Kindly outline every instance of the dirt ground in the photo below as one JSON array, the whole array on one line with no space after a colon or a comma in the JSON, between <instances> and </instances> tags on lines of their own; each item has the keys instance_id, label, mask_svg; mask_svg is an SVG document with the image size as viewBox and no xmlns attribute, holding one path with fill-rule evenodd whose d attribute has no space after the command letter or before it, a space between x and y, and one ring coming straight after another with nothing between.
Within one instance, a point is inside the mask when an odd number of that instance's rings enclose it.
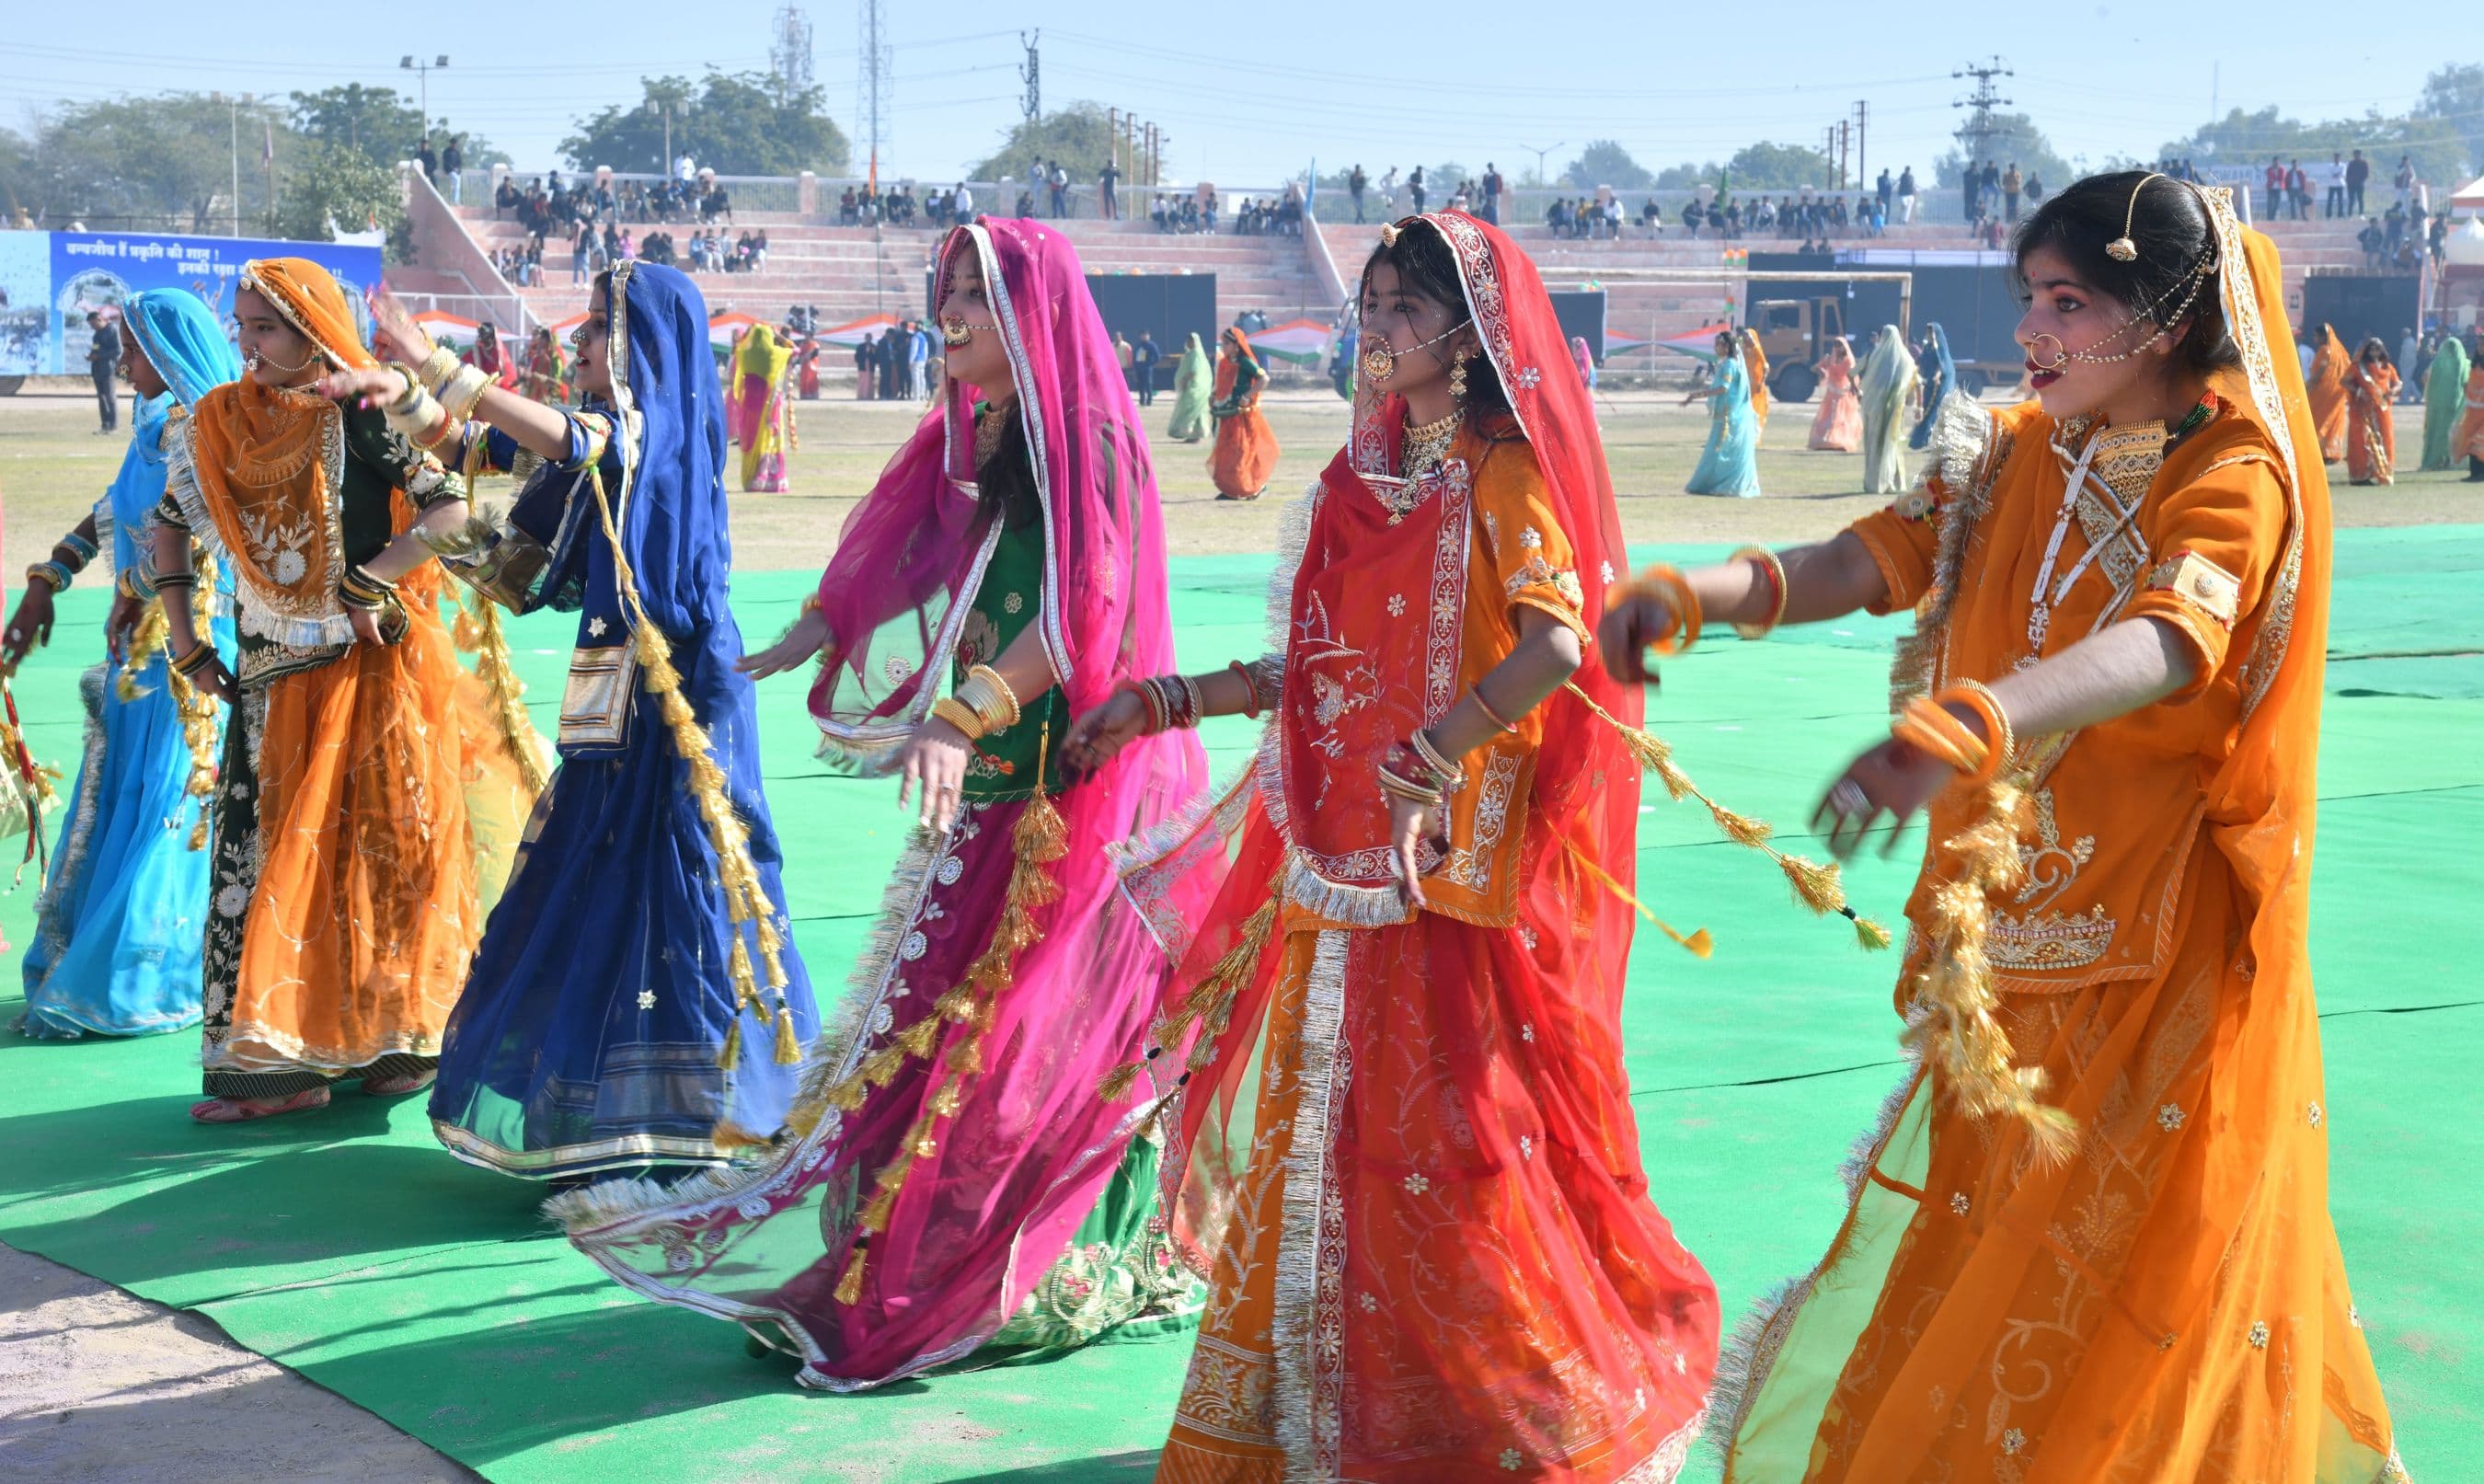
<instances>
[{"instance_id":1,"label":"dirt ground","mask_svg":"<svg viewBox=\"0 0 2484 1484\"><path fill-rule=\"evenodd\" d=\"M234 1344L209 1320L146 1301L47 1260L0 1245L0 1476L60 1484L132 1484L200 1479L204 1459L233 1459L230 1472L294 1484L462 1484L481 1478L341 1397Z\"/></svg>"},{"instance_id":2,"label":"dirt ground","mask_svg":"<svg viewBox=\"0 0 2484 1484\"><path fill-rule=\"evenodd\" d=\"M1860 494L1861 456L1809 451L1804 445L1816 403L1786 405L1768 422L1759 455L1763 497L1742 501L1681 494L1707 434L1706 412L1660 393L1627 392L1599 397L1602 429L1628 538L1634 541L1789 541L1823 536L1882 501ZM920 404L824 400L796 404L800 445L791 459L792 493L734 496L736 565L752 571L821 566L844 519L921 415ZM1273 392L1263 404L1282 451L1267 498L1249 503L1218 502L1206 471L1207 445L1177 444L1165 435L1172 404L1163 396L1147 414L1173 555L1272 551L1279 497L1299 493L1320 472L1346 436L1348 407L1323 387ZM30 391L0 399L0 497L5 499L9 540L0 574L19 573L80 519L116 472L127 436L97 437L92 395ZM2339 469L2335 510L2340 526L2396 526L2474 520L2484 513L2484 490L2462 483L2462 473L2402 473L2396 486L2345 488ZM2409 465L2421 445L2421 409L2400 409L2397 445ZM492 480L482 492L486 502L509 499L506 481Z\"/></svg>"}]
</instances>

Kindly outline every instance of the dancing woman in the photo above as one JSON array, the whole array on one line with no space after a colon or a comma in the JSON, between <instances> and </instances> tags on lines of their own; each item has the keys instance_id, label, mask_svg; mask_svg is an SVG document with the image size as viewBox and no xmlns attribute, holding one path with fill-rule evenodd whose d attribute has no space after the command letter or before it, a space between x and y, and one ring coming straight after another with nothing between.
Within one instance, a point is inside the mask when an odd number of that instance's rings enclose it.
<instances>
[{"instance_id":1,"label":"dancing woman","mask_svg":"<svg viewBox=\"0 0 2484 1484\"><path fill-rule=\"evenodd\" d=\"M1928 448L1943 401L1958 390L1958 374L1943 326L1936 322L1929 324L1916 364L1920 386L1920 417L1909 436L1908 446L1914 449Z\"/></svg>"},{"instance_id":2,"label":"dancing woman","mask_svg":"<svg viewBox=\"0 0 2484 1484\"><path fill-rule=\"evenodd\" d=\"M495 387L513 390L519 383L518 366L502 344L497 327L488 321L477 325L473 347L463 357L464 363L483 372Z\"/></svg>"},{"instance_id":3,"label":"dancing woman","mask_svg":"<svg viewBox=\"0 0 2484 1484\"><path fill-rule=\"evenodd\" d=\"M788 400L792 350L767 324L757 324L747 331L732 359L734 369L731 399L735 436L741 446L741 487L746 492L779 493L789 491L785 456L791 441L791 413Z\"/></svg>"},{"instance_id":4,"label":"dancing woman","mask_svg":"<svg viewBox=\"0 0 2484 1484\"><path fill-rule=\"evenodd\" d=\"M23 971L27 1011L19 1029L33 1038L153 1034L193 1026L201 1016L201 936L208 902L209 856L193 834L212 780L218 728L213 704L174 684L148 566L155 510L165 492L169 422L186 416L206 392L238 377L240 364L214 311L186 289L143 291L125 304L122 363L138 394L131 441L114 483L86 519L33 568L0 653L12 669L33 646L49 642L53 596L108 545L117 593L106 626L109 659L81 676L80 692L87 710L84 757L68 807L69 825L50 862ZM204 588L173 584L167 602L206 609L220 655L232 655L230 580Z\"/></svg>"},{"instance_id":5,"label":"dancing woman","mask_svg":"<svg viewBox=\"0 0 2484 1484\"><path fill-rule=\"evenodd\" d=\"M1739 346L1753 414L1755 445L1764 429L1771 406L1768 385L1769 366L1767 355L1755 332L1746 327L1740 332Z\"/></svg>"},{"instance_id":6,"label":"dancing woman","mask_svg":"<svg viewBox=\"0 0 2484 1484\"><path fill-rule=\"evenodd\" d=\"M525 360L520 391L530 399L547 406L562 400L565 368L560 349L550 326L539 326L534 332Z\"/></svg>"},{"instance_id":7,"label":"dancing woman","mask_svg":"<svg viewBox=\"0 0 2484 1484\"><path fill-rule=\"evenodd\" d=\"M1198 443L1207 436L1210 426L1208 412L1213 393L1215 374L1197 333L1190 334L1178 363L1168 436L1183 443Z\"/></svg>"},{"instance_id":8,"label":"dancing woman","mask_svg":"<svg viewBox=\"0 0 2484 1484\"><path fill-rule=\"evenodd\" d=\"M213 888L204 942L204 1092L192 1117L220 1123L324 1106L332 1082L358 1077L365 1094L401 1096L430 1084L441 1036L531 797L522 761L533 739L505 736L484 685L458 663L436 608L440 578L421 533L459 526L467 514L461 478L388 426L379 410L342 407L316 390L326 371L374 368L343 292L323 268L300 258L245 263L234 309L246 375L207 392L167 439L170 474L152 541L159 589L192 583L192 539L234 573L240 661L230 669L197 634L186 603L164 605L175 666L201 690L232 704L213 810Z\"/></svg>"},{"instance_id":9,"label":"dancing woman","mask_svg":"<svg viewBox=\"0 0 2484 1484\"><path fill-rule=\"evenodd\" d=\"M2313 359L2307 376L2307 392L2323 460L2327 463L2342 462L2346 456L2349 403L2347 381L2353 363L2333 327L2324 322L2314 345Z\"/></svg>"},{"instance_id":10,"label":"dancing woman","mask_svg":"<svg viewBox=\"0 0 2484 1484\"><path fill-rule=\"evenodd\" d=\"M1850 342L1845 336L1832 337L1817 367L1821 377L1822 402L1810 431L1808 446L1815 450L1852 452L1860 445L1863 433L1861 403L1855 383L1855 359Z\"/></svg>"},{"instance_id":11,"label":"dancing woman","mask_svg":"<svg viewBox=\"0 0 2484 1484\"><path fill-rule=\"evenodd\" d=\"M1107 1085L1168 1105L1167 1190L1244 1166L1233 1200L1184 1199L1177 1229L1210 1255L1215 1288L1157 1477L1162 1483L1672 1479L1696 1430L1715 1351L1714 1289L1649 1200L1622 1063L1618 1009L1628 950L1638 772L1614 719L1637 715L1638 694L1579 665L1623 546L1597 429L1535 268L1498 229L1452 211L1386 228L1362 278L1363 371L1351 440L1294 508L1270 613L1275 654L1202 676L1156 678L1080 720L1072 758L1102 757L1206 715L1273 713L1255 762L1222 800L1137 848L1124 886L1154 916L1238 835L1224 887L1190 937L1146 1060Z\"/></svg>"},{"instance_id":12,"label":"dancing woman","mask_svg":"<svg viewBox=\"0 0 2484 1484\"><path fill-rule=\"evenodd\" d=\"M526 827L526 845L489 921L446 1034L429 1110L435 1134L458 1158L518 1176L569 1182L643 1166L715 1166L777 1132L792 1098L799 1047L817 1029L810 989L782 904L781 852L761 789L753 687L733 667L742 643L726 602L729 558L720 404L702 296L686 274L628 260L598 276L575 342L584 407L563 412L461 375L388 300L377 307L388 340L408 365L339 372L324 384L331 396L371 399L409 439L458 450L462 468L499 472L533 466L496 542L453 558L484 597L522 612L547 607L580 614L558 735L559 766Z\"/></svg>"},{"instance_id":13,"label":"dancing woman","mask_svg":"<svg viewBox=\"0 0 2484 1484\"><path fill-rule=\"evenodd\" d=\"M2454 334L2445 334L2427 373L2424 391L2424 434L2421 469L2427 472L2456 469L2459 459L2454 437L2462 417L2470 362L2465 343Z\"/></svg>"},{"instance_id":14,"label":"dancing woman","mask_svg":"<svg viewBox=\"0 0 2484 1484\"><path fill-rule=\"evenodd\" d=\"M1662 579L1617 602L1603 637L1607 665L1635 674L1638 642L1690 624L1812 622L1915 607L1918 627L1899 652L1893 738L1861 755L1829 791L1821 814L1842 854L1877 822L1929 810L1930 844L1906 912L1913 930L1898 996L1918 1060L1856 1152L1845 1217L1821 1265L1767 1301L1737 1338L1717 1398L1730 1481L2119 1480L2357 1484L2404 1478L2326 1203L2329 1122L2306 939L2331 553L2327 481L2284 322L2275 248L2236 221L2227 193L2131 172L2085 179L2043 202L2016 239L2017 271L2032 301L2018 327L2039 401L1990 414L1958 399L1944 411L1934 477L1826 543Z\"/></svg>"},{"instance_id":15,"label":"dancing woman","mask_svg":"<svg viewBox=\"0 0 2484 1484\"><path fill-rule=\"evenodd\" d=\"M2367 337L2347 376L2349 425L2345 452L2349 482L2356 485L2394 484L2394 404L2401 381L2383 342L2377 337Z\"/></svg>"},{"instance_id":16,"label":"dancing woman","mask_svg":"<svg viewBox=\"0 0 2484 1484\"><path fill-rule=\"evenodd\" d=\"M1751 401L1749 372L1735 332L1728 330L1716 335L1710 385L1704 391L1695 389L1685 396L1684 405L1704 398L1710 402L1711 425L1702 455L1685 488L1688 494L1755 498L1761 493L1756 462L1758 427Z\"/></svg>"},{"instance_id":17,"label":"dancing woman","mask_svg":"<svg viewBox=\"0 0 2484 1484\"><path fill-rule=\"evenodd\" d=\"M984 219L950 232L938 256L945 392L849 521L816 597L783 641L743 663L770 674L828 654L810 704L830 747L867 769L901 771L922 825L889 884L880 926L855 969L841 1023L815 1043L781 1144L765 1161L664 1189L607 1184L553 1202L578 1247L639 1294L727 1317L801 1362L802 1385L858 1390L964 1358L983 1346L1040 1354L1104 1334L1188 1324L1197 1287L1149 1221L1155 1154L1139 1112L1097 1097L1096 1079L1138 1052L1171 962L1150 928L1118 892L1105 847L1174 811L1202 785L1203 755L1194 739L1164 737L1072 777L1061 745L1069 715L1169 665L1173 653L1158 502L1147 443L1074 250L1048 223Z\"/></svg>"},{"instance_id":18,"label":"dancing woman","mask_svg":"<svg viewBox=\"0 0 2484 1484\"><path fill-rule=\"evenodd\" d=\"M1909 400L1919 391L1919 373L1896 326L1882 325L1860 372L1860 401L1865 494L1901 494L1909 486L1905 443Z\"/></svg>"},{"instance_id":19,"label":"dancing woman","mask_svg":"<svg viewBox=\"0 0 2484 1484\"><path fill-rule=\"evenodd\" d=\"M1257 404L1267 377L1241 329L1230 326L1224 332L1212 403L1215 435L1209 469L1221 500L1256 499L1265 489L1279 455L1277 441Z\"/></svg>"}]
</instances>

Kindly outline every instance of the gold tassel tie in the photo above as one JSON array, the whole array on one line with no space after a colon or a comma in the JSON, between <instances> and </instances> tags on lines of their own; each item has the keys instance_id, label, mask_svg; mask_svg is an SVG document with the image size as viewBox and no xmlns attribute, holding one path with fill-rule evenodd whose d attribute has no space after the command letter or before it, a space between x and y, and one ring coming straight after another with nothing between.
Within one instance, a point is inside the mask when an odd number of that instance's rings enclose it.
<instances>
[{"instance_id":1,"label":"gold tassel tie","mask_svg":"<svg viewBox=\"0 0 2484 1484\"><path fill-rule=\"evenodd\" d=\"M2077 1147L2077 1126L2066 1110L2040 1101L2045 1080L2040 1068L2014 1066L2012 1041L1996 1016L1999 1005L1985 946L1991 923L1991 897L2014 890L2025 876L2018 845L2031 802L2022 778L2010 778L1986 786L1976 821L1942 846L1934 870L1946 865L1951 875L1930 899L1926 931L1931 949L1907 981L1912 1020L1903 1040L1919 1053L1934 1078L1935 1091L1976 1120L2006 1117L2025 1122L2038 1155L2050 1163L2066 1157Z\"/></svg>"},{"instance_id":2,"label":"gold tassel tie","mask_svg":"<svg viewBox=\"0 0 2484 1484\"><path fill-rule=\"evenodd\" d=\"M1061 889L1048 867L1067 854L1066 824L1042 785L1048 764L1049 725L1040 736L1035 790L1012 832L1013 863L1002 909L986 947L931 1011L865 1060L859 1072L832 1088L825 1096L832 1105L849 1112L861 1106L871 1087L887 1086L910 1059L929 1058L943 1024L961 1027L942 1060L948 1073L926 1101L925 1111L905 1135L900 1154L877 1175L878 1191L861 1215L864 1229L833 1296L841 1306L857 1302L867 1262L867 1233L883 1230L897 1195L913 1163L937 1152L936 1124L961 1107L961 1079L983 1069L983 1041L997 1016L998 997L1013 981L1015 958L1044 935L1033 915L1036 908L1058 899Z\"/></svg>"},{"instance_id":3,"label":"gold tassel tie","mask_svg":"<svg viewBox=\"0 0 2484 1484\"><path fill-rule=\"evenodd\" d=\"M522 705L526 688L515 674L498 607L472 587L463 587L456 618L455 638L458 648L476 655L476 672L492 697L495 718L503 747L517 765L526 786L528 807L548 783L537 736Z\"/></svg>"},{"instance_id":4,"label":"gold tassel tie","mask_svg":"<svg viewBox=\"0 0 2484 1484\"><path fill-rule=\"evenodd\" d=\"M169 625L158 600L148 600L132 633L126 656L118 676L116 689L119 699L125 704L135 702L146 692L139 682L139 675L164 647L169 635Z\"/></svg>"},{"instance_id":5,"label":"gold tassel tie","mask_svg":"<svg viewBox=\"0 0 2484 1484\"><path fill-rule=\"evenodd\" d=\"M1719 830L1731 841L1768 855L1784 872L1799 902L1817 915L1841 914L1855 927L1858 944L1869 951L1886 948L1892 940L1887 929L1856 912L1847 904L1837 867L1788 854L1774 847L1771 824L1727 808L1703 792L1672 760L1671 746L1652 733L1621 721L1572 682L1564 688L1619 733L1643 769L1656 774L1674 799L1694 798L1707 808ZM1706 938L1704 931L1686 941L1660 921L1657 925L1688 947ZM1641 914L1657 920L1640 905Z\"/></svg>"},{"instance_id":6,"label":"gold tassel tie","mask_svg":"<svg viewBox=\"0 0 2484 1484\"><path fill-rule=\"evenodd\" d=\"M1631 890L1606 872L1573 842L1564 837L1563 843L1575 860L1618 899L1630 906L1677 944L1703 960L1713 956L1713 939L1707 929L1701 928L1687 936L1659 917Z\"/></svg>"},{"instance_id":7,"label":"gold tassel tie","mask_svg":"<svg viewBox=\"0 0 2484 1484\"><path fill-rule=\"evenodd\" d=\"M1212 1057L1213 1039L1228 1028L1238 992L1263 957L1278 921L1282 872L1269 881L1267 900L1246 919L1231 947L1215 961L1197 986L1183 999L1180 1009L1155 1024L1151 1044L1142 1058L1116 1066L1097 1082L1097 1094L1107 1101L1119 1101L1130 1096L1139 1074L1168 1050L1178 1047L1194 1024L1205 1018L1211 1031L1193 1047L1188 1068L1201 1070Z\"/></svg>"}]
</instances>

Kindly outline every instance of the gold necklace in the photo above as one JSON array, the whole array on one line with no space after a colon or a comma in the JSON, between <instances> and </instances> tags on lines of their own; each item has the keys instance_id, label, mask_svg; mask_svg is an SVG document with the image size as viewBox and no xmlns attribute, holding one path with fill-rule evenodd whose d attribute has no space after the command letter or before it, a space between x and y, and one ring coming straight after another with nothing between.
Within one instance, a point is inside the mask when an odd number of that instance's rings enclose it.
<instances>
[{"instance_id":1,"label":"gold necklace","mask_svg":"<svg viewBox=\"0 0 2484 1484\"><path fill-rule=\"evenodd\" d=\"M1445 458L1462 418L1462 409L1453 407L1447 415L1429 423L1406 425L1400 449L1402 476L1411 483L1437 470Z\"/></svg>"},{"instance_id":2,"label":"gold necklace","mask_svg":"<svg viewBox=\"0 0 2484 1484\"><path fill-rule=\"evenodd\" d=\"M978 470L990 462L997 452L1009 427L1013 408L986 403L976 416L974 421L975 463Z\"/></svg>"}]
</instances>

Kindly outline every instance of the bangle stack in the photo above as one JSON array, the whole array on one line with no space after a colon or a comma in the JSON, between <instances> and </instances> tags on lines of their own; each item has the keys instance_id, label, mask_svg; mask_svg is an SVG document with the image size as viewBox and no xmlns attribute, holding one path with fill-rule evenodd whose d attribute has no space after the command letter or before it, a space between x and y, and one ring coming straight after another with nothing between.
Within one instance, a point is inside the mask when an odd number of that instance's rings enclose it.
<instances>
[{"instance_id":1,"label":"bangle stack","mask_svg":"<svg viewBox=\"0 0 2484 1484\"><path fill-rule=\"evenodd\" d=\"M1890 722L1893 737L1958 771L1973 785L1993 782L2008 765L2014 749L2014 738L2005 714L1988 688L1972 681L1951 687L1932 698L1915 697ZM1953 706L1970 711L1984 724L1986 735L1981 738L1952 710Z\"/></svg>"},{"instance_id":2,"label":"bangle stack","mask_svg":"<svg viewBox=\"0 0 2484 1484\"><path fill-rule=\"evenodd\" d=\"M1380 788L1385 796L1406 799L1435 810L1445 808L1449 793L1467 782L1465 773L1443 756L1422 731L1418 730L1385 753L1379 768Z\"/></svg>"},{"instance_id":3,"label":"bangle stack","mask_svg":"<svg viewBox=\"0 0 2484 1484\"><path fill-rule=\"evenodd\" d=\"M1682 573L1672 566L1660 564L1641 573L1634 587L1659 589L1669 601L1677 623L1673 629L1646 640L1648 647L1660 657L1687 653L1699 640L1703 628L1703 607L1697 595Z\"/></svg>"},{"instance_id":4,"label":"bangle stack","mask_svg":"<svg viewBox=\"0 0 2484 1484\"><path fill-rule=\"evenodd\" d=\"M25 574L30 587L37 582L44 583L56 594L71 585L73 575L72 571L58 560L46 560L30 565Z\"/></svg>"},{"instance_id":5,"label":"bangle stack","mask_svg":"<svg viewBox=\"0 0 2484 1484\"><path fill-rule=\"evenodd\" d=\"M931 714L958 728L971 742L1015 724L1023 715L1018 701L1005 678L988 665L973 665L952 694L935 703Z\"/></svg>"},{"instance_id":6,"label":"bangle stack","mask_svg":"<svg viewBox=\"0 0 2484 1484\"><path fill-rule=\"evenodd\" d=\"M460 364L454 351L445 345L435 344L415 374L419 386L436 393L448 380L458 368Z\"/></svg>"},{"instance_id":7,"label":"bangle stack","mask_svg":"<svg viewBox=\"0 0 2484 1484\"><path fill-rule=\"evenodd\" d=\"M1170 730L1194 729L1199 725L1203 710L1203 696L1195 681L1185 676L1175 674L1144 680L1123 680L1116 691L1128 690L1139 697L1148 714L1145 735L1157 735Z\"/></svg>"},{"instance_id":8,"label":"bangle stack","mask_svg":"<svg viewBox=\"0 0 2484 1484\"><path fill-rule=\"evenodd\" d=\"M441 405L451 418L461 421L468 419L482 393L492 385L492 377L480 368L472 365L459 365L449 377L446 385L435 393Z\"/></svg>"},{"instance_id":9,"label":"bangle stack","mask_svg":"<svg viewBox=\"0 0 2484 1484\"><path fill-rule=\"evenodd\" d=\"M1752 545L1741 548L1733 553L1733 559L1749 561L1758 571L1770 595L1768 617L1760 623L1734 623L1734 632L1744 640L1764 639L1781 624L1787 607L1789 591L1783 563L1774 553L1764 547Z\"/></svg>"},{"instance_id":10,"label":"bangle stack","mask_svg":"<svg viewBox=\"0 0 2484 1484\"><path fill-rule=\"evenodd\" d=\"M216 663L218 658L213 644L202 638L189 650L170 661L173 670L186 678L191 677Z\"/></svg>"},{"instance_id":11,"label":"bangle stack","mask_svg":"<svg viewBox=\"0 0 2484 1484\"><path fill-rule=\"evenodd\" d=\"M189 590L195 588L197 580L195 572L188 571L162 574L154 579L151 585L155 592L162 593L177 590Z\"/></svg>"},{"instance_id":12,"label":"bangle stack","mask_svg":"<svg viewBox=\"0 0 2484 1484\"><path fill-rule=\"evenodd\" d=\"M347 607L366 611L378 611L394 596L396 588L393 582L379 579L359 562L347 566L338 585L338 601Z\"/></svg>"},{"instance_id":13,"label":"bangle stack","mask_svg":"<svg viewBox=\"0 0 2484 1484\"><path fill-rule=\"evenodd\" d=\"M53 548L53 560L61 563L72 574L80 572L99 553L99 545L73 529Z\"/></svg>"},{"instance_id":14,"label":"bangle stack","mask_svg":"<svg viewBox=\"0 0 2484 1484\"><path fill-rule=\"evenodd\" d=\"M1278 702L1281 692L1282 657L1270 656L1256 661L1231 661L1227 668L1244 683L1246 696L1243 715L1256 720Z\"/></svg>"},{"instance_id":15,"label":"bangle stack","mask_svg":"<svg viewBox=\"0 0 2484 1484\"><path fill-rule=\"evenodd\" d=\"M123 568L115 580L115 591L122 597L142 604L154 597L164 580L162 577L151 579L139 567Z\"/></svg>"}]
</instances>

